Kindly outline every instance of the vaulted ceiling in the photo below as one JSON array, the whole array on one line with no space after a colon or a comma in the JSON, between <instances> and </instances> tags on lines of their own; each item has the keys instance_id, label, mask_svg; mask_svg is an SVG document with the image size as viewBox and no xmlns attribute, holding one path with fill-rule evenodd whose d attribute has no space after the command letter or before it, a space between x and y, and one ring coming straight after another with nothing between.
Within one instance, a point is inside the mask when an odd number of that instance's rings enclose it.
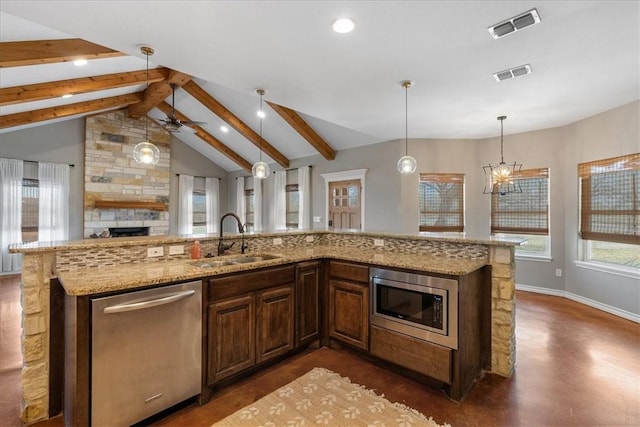
<instances>
[{"instance_id":1,"label":"vaulted ceiling","mask_svg":"<svg viewBox=\"0 0 640 427\"><path fill-rule=\"evenodd\" d=\"M262 148L266 160L286 168L291 159L318 154L332 160L340 150L404 137L407 122L410 138L484 138L500 134L496 116L507 115L505 134L564 125L615 107L640 99L640 1L577 2L485 1L472 2L264 1L102 1L90 2L0 1L0 133L125 107L130 115L162 120L172 113L172 87L175 83L175 115L179 120L204 122L181 129L175 136L229 171L250 168ZM489 26L535 8L542 22L496 40L486 31ZM525 64L530 64L533 73L497 83L492 73ZM346 15L356 20L356 29L350 34L335 34L329 29L332 19ZM259 98L255 88L266 88L262 142L259 137ZM146 58L139 45L153 46L147 85ZM405 93L399 81L412 78L417 83L408 91L405 118ZM81 55L90 61L85 67L76 67L70 62Z\"/></svg>"}]
</instances>

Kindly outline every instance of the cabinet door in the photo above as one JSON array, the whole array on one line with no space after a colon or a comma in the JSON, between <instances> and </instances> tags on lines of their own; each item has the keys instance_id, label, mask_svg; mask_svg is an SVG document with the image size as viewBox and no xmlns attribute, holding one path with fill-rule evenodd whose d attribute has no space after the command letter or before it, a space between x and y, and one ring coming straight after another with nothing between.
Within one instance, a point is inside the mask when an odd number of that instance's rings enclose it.
<instances>
[{"instance_id":1,"label":"cabinet door","mask_svg":"<svg viewBox=\"0 0 640 427\"><path fill-rule=\"evenodd\" d=\"M257 340L256 345L257 363L283 354L293 349L294 338L293 323L293 318L294 308L292 287L288 286L262 292L257 295Z\"/></svg>"},{"instance_id":2,"label":"cabinet door","mask_svg":"<svg viewBox=\"0 0 640 427\"><path fill-rule=\"evenodd\" d=\"M369 320L369 287L366 285L331 279L329 286L329 332L331 337L340 340L364 350L368 350L369 331L368 332Z\"/></svg>"},{"instance_id":3,"label":"cabinet door","mask_svg":"<svg viewBox=\"0 0 640 427\"><path fill-rule=\"evenodd\" d=\"M297 267L295 298L296 300L296 330L295 343L296 347L305 344L318 338L320 322L319 315L320 262L309 262L300 264Z\"/></svg>"},{"instance_id":4,"label":"cabinet door","mask_svg":"<svg viewBox=\"0 0 640 427\"><path fill-rule=\"evenodd\" d=\"M208 384L212 384L220 380L250 367L256 363L255 348L255 316L254 297L250 295L215 303L209 304L208 337Z\"/></svg>"}]
</instances>

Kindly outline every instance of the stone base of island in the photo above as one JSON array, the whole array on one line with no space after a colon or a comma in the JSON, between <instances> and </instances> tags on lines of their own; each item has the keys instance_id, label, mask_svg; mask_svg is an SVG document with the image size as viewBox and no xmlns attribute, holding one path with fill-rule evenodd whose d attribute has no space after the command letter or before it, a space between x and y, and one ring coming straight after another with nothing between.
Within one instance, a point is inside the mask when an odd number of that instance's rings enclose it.
<instances>
[{"instance_id":1,"label":"stone base of island","mask_svg":"<svg viewBox=\"0 0 640 427\"><path fill-rule=\"evenodd\" d=\"M336 260L408 271L461 276L485 267L490 295L485 308L489 343L483 370L507 377L512 376L515 364L515 266L514 249L521 241L487 238L454 237L420 234L406 235L378 232L313 231L250 234L243 237L248 245L247 254L278 254L277 258L266 260L256 264L236 264L204 269L191 264L190 248L195 240L200 240L203 256L216 253L219 236L207 235L194 237L166 236L83 240L65 242L35 243L11 246L10 253L23 253L22 286L23 330L22 341L23 362L22 377L23 400L21 418L26 425L57 415L62 411L62 387L64 368L59 349L52 348L51 343L60 341L59 327L52 327L52 316L58 320L62 309L59 295L52 293L52 281L59 281L68 297L120 292L174 282L314 260ZM239 253L241 235L225 236L225 241L238 242L228 254ZM163 247L163 256L148 258L148 248ZM170 251L172 247L184 246L181 254Z\"/></svg>"}]
</instances>

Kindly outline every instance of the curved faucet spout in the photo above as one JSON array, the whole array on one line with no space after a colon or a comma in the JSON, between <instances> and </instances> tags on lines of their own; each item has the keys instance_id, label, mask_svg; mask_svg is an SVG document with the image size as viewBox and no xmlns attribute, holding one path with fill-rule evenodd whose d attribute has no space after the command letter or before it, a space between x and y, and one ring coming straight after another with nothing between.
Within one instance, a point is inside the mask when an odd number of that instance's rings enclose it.
<instances>
[{"instance_id":1,"label":"curved faucet spout","mask_svg":"<svg viewBox=\"0 0 640 427\"><path fill-rule=\"evenodd\" d=\"M241 222L240 218L236 214L232 212L228 212L223 215L220 220L219 236L218 253L219 256L224 254L225 250L230 249L233 244L229 245L225 245L223 241L223 225L224 219L230 216L236 220L238 226L238 230L242 236L241 253L243 253L247 247L245 244L244 235L245 229Z\"/></svg>"}]
</instances>

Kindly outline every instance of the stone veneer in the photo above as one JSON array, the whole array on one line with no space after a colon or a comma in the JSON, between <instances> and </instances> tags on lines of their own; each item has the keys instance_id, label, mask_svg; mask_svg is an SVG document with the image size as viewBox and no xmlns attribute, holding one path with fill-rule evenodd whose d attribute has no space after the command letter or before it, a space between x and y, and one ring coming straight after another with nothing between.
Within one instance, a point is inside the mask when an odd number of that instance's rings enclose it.
<instances>
[{"instance_id":1,"label":"stone veneer","mask_svg":"<svg viewBox=\"0 0 640 427\"><path fill-rule=\"evenodd\" d=\"M168 203L170 187L170 152L169 148L170 134L152 120L148 119L149 139L160 149L160 161L155 165L137 164L133 158L133 147L145 139L145 127L147 123L144 118L138 120L127 117L125 110L117 110L92 116L86 118L85 139L84 224L84 237L88 238L92 234L99 235L102 231L111 227L149 227L149 235L166 235L169 231L169 212L144 209L95 209L95 202L101 200L112 201L159 202Z\"/></svg>"},{"instance_id":2,"label":"stone veneer","mask_svg":"<svg viewBox=\"0 0 640 427\"><path fill-rule=\"evenodd\" d=\"M109 245L102 245L98 241L92 249L82 245L76 248L71 245L49 251L24 251L22 276L23 288L22 296L23 316L23 361L22 377L23 399L21 418L25 424L48 418L49 336L49 281L59 271L68 271L86 268L127 263L156 262L169 259L188 258L188 251L181 255L167 255L151 261L144 256L148 247L164 246L164 253L168 254L168 246L183 243L188 246L194 239L172 238L162 242L146 242L142 239L138 245L129 243L119 246L109 239ZM418 239L385 236L385 246L376 250L479 259L486 259L491 267L491 317L492 321L491 352L491 372L507 377L512 375L515 363L515 248L509 245ZM374 249L373 238L365 234L311 232L277 236L283 239L282 246L292 248L305 246L322 245ZM273 236L248 236L249 250L253 252L274 251ZM202 238L203 254L216 252L217 237ZM307 242L306 237L310 234L314 236L313 242ZM239 240L239 237L229 237L224 240Z\"/></svg>"}]
</instances>

